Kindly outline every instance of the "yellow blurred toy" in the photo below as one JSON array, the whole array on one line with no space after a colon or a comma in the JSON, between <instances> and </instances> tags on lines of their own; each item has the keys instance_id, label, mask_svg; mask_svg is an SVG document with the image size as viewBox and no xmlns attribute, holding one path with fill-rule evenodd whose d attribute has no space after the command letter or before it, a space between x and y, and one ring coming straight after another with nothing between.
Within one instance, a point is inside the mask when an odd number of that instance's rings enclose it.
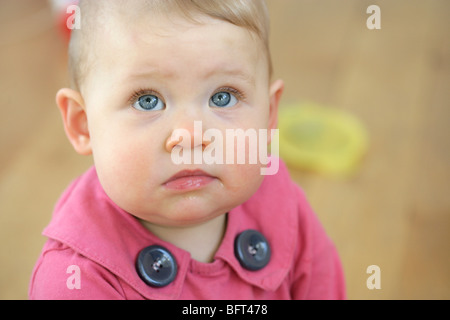
<instances>
[{"instance_id":1,"label":"yellow blurred toy","mask_svg":"<svg viewBox=\"0 0 450 320\"><path fill-rule=\"evenodd\" d=\"M310 103L304 103L298 105L286 106L280 109L279 116L279 131L280 155L289 166L316 172L327 175L340 177L351 175L355 170L362 157L368 149L368 135L366 129L356 117L343 111Z\"/></svg>"}]
</instances>

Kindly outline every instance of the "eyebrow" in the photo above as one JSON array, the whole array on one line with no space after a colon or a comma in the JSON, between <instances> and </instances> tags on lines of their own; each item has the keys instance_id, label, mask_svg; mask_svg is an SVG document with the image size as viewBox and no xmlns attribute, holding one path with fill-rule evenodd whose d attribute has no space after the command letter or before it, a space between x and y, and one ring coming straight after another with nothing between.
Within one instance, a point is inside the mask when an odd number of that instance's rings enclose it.
<instances>
[{"instance_id":1,"label":"eyebrow","mask_svg":"<svg viewBox=\"0 0 450 320\"><path fill-rule=\"evenodd\" d=\"M209 69L205 72L204 77L206 79L211 77L215 75L225 75L237 77L245 81L250 83L254 82L254 75L250 72L248 72L245 68L235 67L225 67L223 68L217 67Z\"/></svg>"},{"instance_id":2,"label":"eyebrow","mask_svg":"<svg viewBox=\"0 0 450 320\"><path fill-rule=\"evenodd\" d=\"M238 78L249 84L253 84L255 79L252 74L243 68L233 67L226 67L222 68L216 66L209 68L202 72L201 77L203 79L208 79L214 76L219 75L223 75ZM152 77L161 78L167 78L168 79L177 77L177 72L168 71L161 68L155 67L152 67L136 72L128 76L127 79L128 80Z\"/></svg>"}]
</instances>

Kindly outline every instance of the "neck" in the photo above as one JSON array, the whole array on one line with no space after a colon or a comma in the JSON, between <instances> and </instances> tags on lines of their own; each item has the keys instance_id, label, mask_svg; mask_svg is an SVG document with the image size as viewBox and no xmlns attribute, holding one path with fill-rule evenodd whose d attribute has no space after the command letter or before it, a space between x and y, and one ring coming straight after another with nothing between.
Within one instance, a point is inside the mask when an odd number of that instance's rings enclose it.
<instances>
[{"instance_id":1,"label":"neck","mask_svg":"<svg viewBox=\"0 0 450 320\"><path fill-rule=\"evenodd\" d=\"M192 258L200 262L209 263L213 261L214 256L222 241L226 228L227 214L223 214L199 225L179 227L161 226L149 223L141 220L141 223L151 232L162 240L170 243L186 251L190 252Z\"/></svg>"}]
</instances>

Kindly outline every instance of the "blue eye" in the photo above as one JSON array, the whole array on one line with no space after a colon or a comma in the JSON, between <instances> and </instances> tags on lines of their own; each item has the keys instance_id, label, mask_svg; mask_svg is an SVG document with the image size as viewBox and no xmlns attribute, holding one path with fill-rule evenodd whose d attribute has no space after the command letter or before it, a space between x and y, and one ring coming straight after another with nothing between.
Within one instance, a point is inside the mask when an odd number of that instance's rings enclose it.
<instances>
[{"instance_id":1,"label":"blue eye","mask_svg":"<svg viewBox=\"0 0 450 320\"><path fill-rule=\"evenodd\" d=\"M142 95L142 96L138 98L136 102L133 105L134 108L140 111L148 111L161 110L164 108L164 104L161 99L154 95Z\"/></svg>"},{"instance_id":2,"label":"blue eye","mask_svg":"<svg viewBox=\"0 0 450 320\"><path fill-rule=\"evenodd\" d=\"M237 104L238 102L237 98L232 94L228 92L218 92L211 97L209 106L214 107L218 107L220 108L231 107Z\"/></svg>"}]
</instances>

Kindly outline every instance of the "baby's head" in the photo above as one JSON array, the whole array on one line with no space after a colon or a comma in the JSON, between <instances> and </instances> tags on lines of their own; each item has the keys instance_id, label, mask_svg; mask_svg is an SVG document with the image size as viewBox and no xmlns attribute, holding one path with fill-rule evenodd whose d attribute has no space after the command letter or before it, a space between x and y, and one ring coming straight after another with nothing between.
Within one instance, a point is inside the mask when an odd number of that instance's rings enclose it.
<instances>
[{"instance_id":1,"label":"baby's head","mask_svg":"<svg viewBox=\"0 0 450 320\"><path fill-rule=\"evenodd\" d=\"M84 78L88 75L90 66L94 64L97 57L94 53L95 43L100 44L105 32L113 31L109 29L113 23L119 28L129 29L134 27L143 30L151 31L152 23L155 17L175 23L178 18L185 18L187 22L202 23L204 17L218 19L246 29L252 32L252 37L258 37L261 53L266 55L270 76L272 72L272 66L269 47L269 17L265 1L261 0L179 0L138 0L126 1L122 0L104 1L96 1L80 0L80 9L83 24L82 28L73 30L69 50L69 65L72 87L79 89Z\"/></svg>"},{"instance_id":2,"label":"baby's head","mask_svg":"<svg viewBox=\"0 0 450 320\"><path fill-rule=\"evenodd\" d=\"M245 146L241 147L226 148L227 130L249 133L276 128L278 103L283 89L282 81L271 82L271 65L268 41L268 15L264 0L113 0L80 1L81 29L73 31L69 52L72 89L61 89L57 95L57 102L62 114L66 132L76 151L82 154L92 154L100 182L108 196L121 208L139 218L153 224L167 226L181 226L202 223L225 213L247 200L259 187L263 179L260 162L252 163L247 156L252 149L250 136ZM224 160L210 164L195 157L203 152ZM174 163L174 152L186 159L192 155L193 162ZM240 151L246 155L244 164L238 164L236 159Z\"/></svg>"}]
</instances>

